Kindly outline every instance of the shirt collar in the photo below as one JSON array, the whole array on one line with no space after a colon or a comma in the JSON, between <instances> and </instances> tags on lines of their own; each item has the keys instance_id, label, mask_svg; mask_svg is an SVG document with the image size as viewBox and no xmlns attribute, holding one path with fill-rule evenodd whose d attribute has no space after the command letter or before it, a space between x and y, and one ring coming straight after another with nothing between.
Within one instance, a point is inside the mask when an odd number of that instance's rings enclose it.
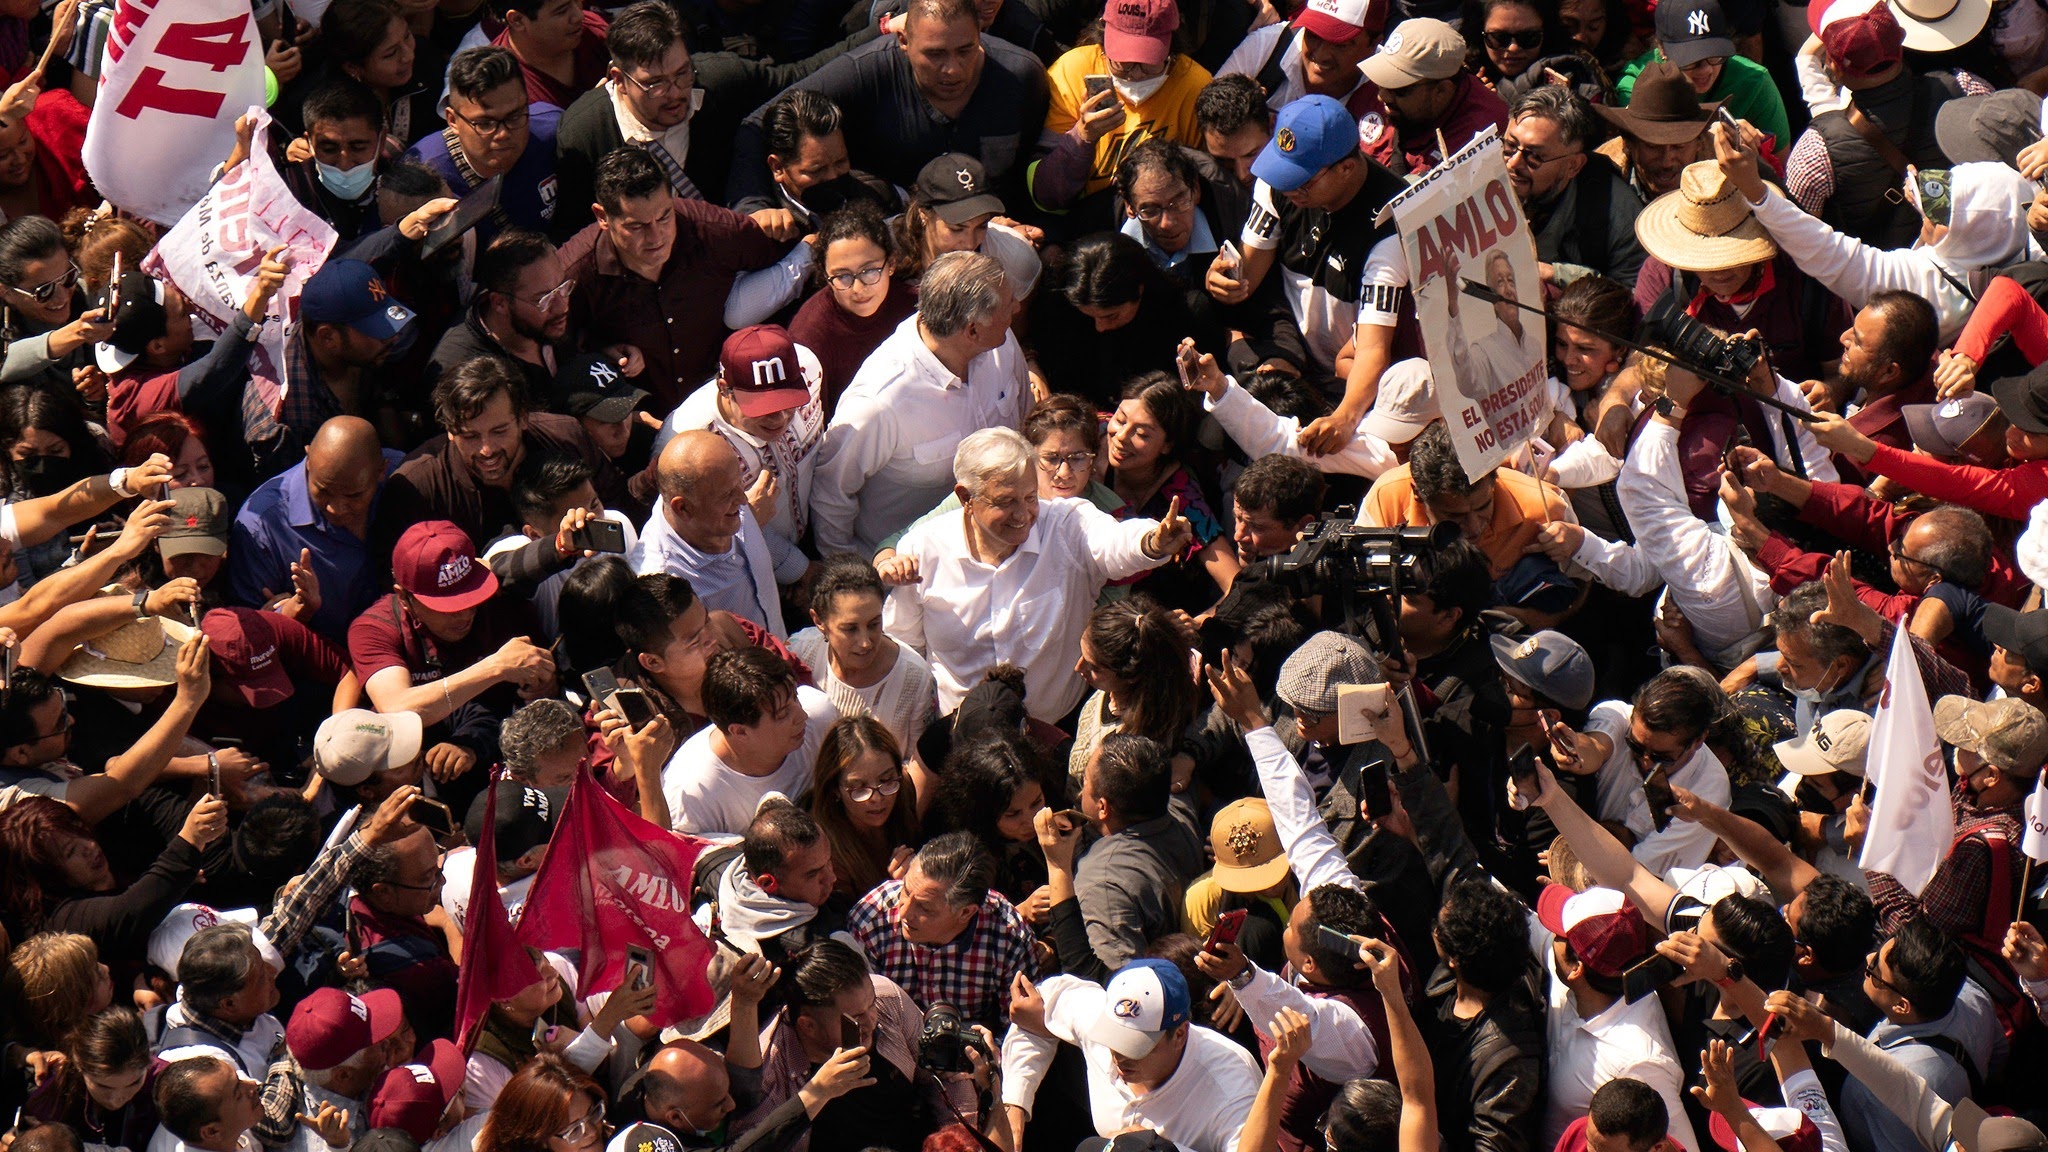
<instances>
[{"instance_id":1,"label":"shirt collar","mask_svg":"<svg viewBox=\"0 0 2048 1152\"><path fill-rule=\"evenodd\" d=\"M1127 216L1119 232L1141 243L1162 267L1173 268L1192 256L1218 251L1219 247L1214 238L1205 215L1197 209L1187 245L1179 252L1169 253L1152 241L1144 230L1142 222L1135 217Z\"/></svg>"},{"instance_id":2,"label":"shirt collar","mask_svg":"<svg viewBox=\"0 0 2048 1152\"><path fill-rule=\"evenodd\" d=\"M281 486L282 505L289 525L295 527L324 526L324 518L312 507L305 463L302 461L284 474Z\"/></svg>"},{"instance_id":3,"label":"shirt collar","mask_svg":"<svg viewBox=\"0 0 2048 1152\"><path fill-rule=\"evenodd\" d=\"M639 122L620 93L619 85L608 79L600 84L609 94L617 123L626 142L630 144L660 143L679 164L685 160L690 142L690 120L686 119L680 124L668 130L659 132Z\"/></svg>"},{"instance_id":4,"label":"shirt collar","mask_svg":"<svg viewBox=\"0 0 2048 1152\"><path fill-rule=\"evenodd\" d=\"M914 314L904 320L902 328L911 346L911 360L920 372L941 388L948 390L964 387L968 381L953 374L926 342L918 322L918 316ZM974 365L981 357L977 355L968 365L970 375Z\"/></svg>"}]
</instances>

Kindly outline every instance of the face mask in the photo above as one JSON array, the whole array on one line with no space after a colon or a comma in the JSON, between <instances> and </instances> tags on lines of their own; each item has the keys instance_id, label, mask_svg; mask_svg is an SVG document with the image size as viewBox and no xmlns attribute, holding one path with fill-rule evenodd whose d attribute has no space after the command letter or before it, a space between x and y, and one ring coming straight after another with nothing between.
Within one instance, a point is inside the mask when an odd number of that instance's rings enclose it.
<instances>
[{"instance_id":1,"label":"face mask","mask_svg":"<svg viewBox=\"0 0 2048 1152\"><path fill-rule=\"evenodd\" d=\"M828 180L813 186L803 193L804 206L818 216L827 215L838 210L853 201L867 197L867 189L854 177L847 175Z\"/></svg>"},{"instance_id":2,"label":"face mask","mask_svg":"<svg viewBox=\"0 0 2048 1152\"><path fill-rule=\"evenodd\" d=\"M1993 17L1992 41L2000 55L2018 71L2030 70L2048 39L2048 13L2037 0L2014 0Z\"/></svg>"},{"instance_id":3,"label":"face mask","mask_svg":"<svg viewBox=\"0 0 2048 1152\"><path fill-rule=\"evenodd\" d=\"M1143 81L1129 82L1113 78L1112 83L1115 90L1125 104L1133 106L1140 105L1161 89L1168 78L1168 74L1163 72L1160 76Z\"/></svg>"},{"instance_id":4,"label":"face mask","mask_svg":"<svg viewBox=\"0 0 2048 1152\"><path fill-rule=\"evenodd\" d=\"M1818 687L1792 689L1792 693L1798 700L1817 705L1821 703L1829 696L1841 688L1839 682L1835 687L1831 688Z\"/></svg>"},{"instance_id":5,"label":"face mask","mask_svg":"<svg viewBox=\"0 0 2048 1152\"><path fill-rule=\"evenodd\" d=\"M366 163L345 171L325 163L316 162L319 180L328 190L345 201L353 201L363 196L375 181L377 173L375 163Z\"/></svg>"},{"instance_id":6,"label":"face mask","mask_svg":"<svg viewBox=\"0 0 2048 1152\"><path fill-rule=\"evenodd\" d=\"M82 468L69 456L47 455L35 455L15 462L14 469L21 486L31 496L53 495L74 483L82 474Z\"/></svg>"}]
</instances>

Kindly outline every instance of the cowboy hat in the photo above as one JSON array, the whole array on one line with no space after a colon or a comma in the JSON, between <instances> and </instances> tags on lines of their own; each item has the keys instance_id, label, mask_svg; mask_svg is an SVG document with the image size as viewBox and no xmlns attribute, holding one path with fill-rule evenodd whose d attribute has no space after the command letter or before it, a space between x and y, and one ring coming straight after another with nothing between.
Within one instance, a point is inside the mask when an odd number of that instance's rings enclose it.
<instances>
[{"instance_id":1,"label":"cowboy hat","mask_svg":"<svg viewBox=\"0 0 2048 1152\"><path fill-rule=\"evenodd\" d=\"M118 628L80 644L57 672L60 679L87 687L121 689L170 687L177 683L176 667L179 649L194 635L191 626L156 615L127 621Z\"/></svg>"},{"instance_id":2,"label":"cowboy hat","mask_svg":"<svg viewBox=\"0 0 2048 1152\"><path fill-rule=\"evenodd\" d=\"M1637 78L1628 105L1618 108L1602 104L1593 109L1614 128L1628 136L1652 145L1673 145L1696 141L1714 119L1722 102L1702 103L1692 83L1675 64L1660 59L1646 66Z\"/></svg>"},{"instance_id":3,"label":"cowboy hat","mask_svg":"<svg viewBox=\"0 0 2048 1152\"><path fill-rule=\"evenodd\" d=\"M1695 272L1719 271L1773 259L1779 250L1740 192L1725 177L1715 161L1700 161L1684 168L1678 189L1659 197L1641 211L1636 222L1637 238L1647 252L1674 269Z\"/></svg>"}]
</instances>

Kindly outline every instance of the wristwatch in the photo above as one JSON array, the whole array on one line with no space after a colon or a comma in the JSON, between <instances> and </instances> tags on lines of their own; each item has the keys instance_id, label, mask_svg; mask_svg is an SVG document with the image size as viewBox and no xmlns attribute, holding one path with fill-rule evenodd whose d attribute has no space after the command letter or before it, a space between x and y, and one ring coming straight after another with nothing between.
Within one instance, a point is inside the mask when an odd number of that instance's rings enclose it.
<instances>
[{"instance_id":1,"label":"wristwatch","mask_svg":"<svg viewBox=\"0 0 2048 1152\"><path fill-rule=\"evenodd\" d=\"M1225 981L1234 991L1240 991L1247 986L1253 977L1254 969L1252 965L1248 964L1237 975Z\"/></svg>"},{"instance_id":2,"label":"wristwatch","mask_svg":"<svg viewBox=\"0 0 2048 1152\"><path fill-rule=\"evenodd\" d=\"M1732 986L1745 978L1745 968L1739 959L1731 957L1726 960L1726 971L1724 977L1713 982L1716 987L1724 988Z\"/></svg>"},{"instance_id":3,"label":"wristwatch","mask_svg":"<svg viewBox=\"0 0 2048 1152\"><path fill-rule=\"evenodd\" d=\"M148 619L150 615L146 607L149 591L146 587L133 593L133 606L138 619Z\"/></svg>"}]
</instances>

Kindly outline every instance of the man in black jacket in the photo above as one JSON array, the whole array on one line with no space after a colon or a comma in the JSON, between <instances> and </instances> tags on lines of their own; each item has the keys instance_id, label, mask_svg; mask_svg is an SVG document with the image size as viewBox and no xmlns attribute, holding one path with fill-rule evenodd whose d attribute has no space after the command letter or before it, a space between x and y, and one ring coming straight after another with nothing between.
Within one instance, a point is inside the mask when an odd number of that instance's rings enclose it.
<instances>
[{"instance_id":1,"label":"man in black jacket","mask_svg":"<svg viewBox=\"0 0 2048 1152\"><path fill-rule=\"evenodd\" d=\"M1554 264L1578 265L1632 287L1645 256L1635 234L1635 220L1643 205L1625 176L1609 160L1588 151L1599 133L1591 106L1567 87L1543 86L1528 93L1513 107L1504 139L1508 175L1535 235L1544 281L1551 284L1557 276Z\"/></svg>"}]
</instances>

